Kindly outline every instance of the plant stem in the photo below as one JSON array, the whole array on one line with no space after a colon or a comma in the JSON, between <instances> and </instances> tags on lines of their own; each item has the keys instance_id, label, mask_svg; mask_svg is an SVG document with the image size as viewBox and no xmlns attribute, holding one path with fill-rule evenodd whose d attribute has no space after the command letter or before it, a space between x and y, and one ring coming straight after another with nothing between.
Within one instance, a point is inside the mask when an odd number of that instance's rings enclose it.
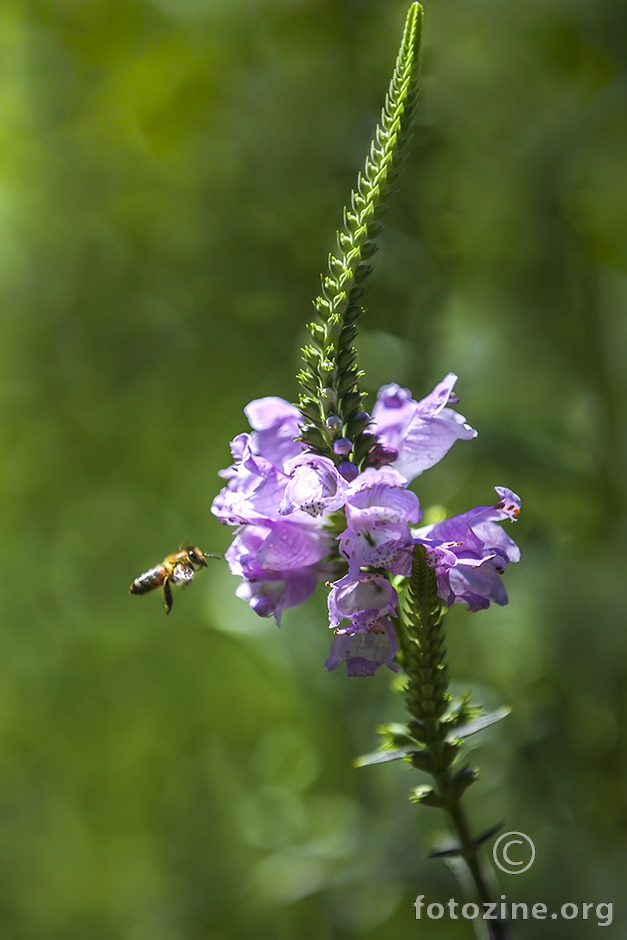
<instances>
[{"instance_id":1,"label":"plant stem","mask_svg":"<svg viewBox=\"0 0 627 940\"><path fill-rule=\"evenodd\" d=\"M410 735L419 747L410 754L414 767L431 774L437 788L422 787L415 790L413 799L428 806L439 807L445 811L458 838L458 845L437 855L462 857L474 884L477 897L481 903L493 903L478 858L478 840L473 837L461 800L463 793L478 777L468 765L456 771L453 767L462 741L454 732L473 715L466 699L453 708L446 672L443 622L445 609L438 596L435 572L428 564L424 546L416 545L411 578L397 624L403 667L407 675L406 700L411 719L408 724ZM485 920L491 940L508 940L508 924L501 920Z\"/></svg>"},{"instance_id":2,"label":"plant stem","mask_svg":"<svg viewBox=\"0 0 627 940\"><path fill-rule=\"evenodd\" d=\"M459 840L460 855L465 862L475 887L477 897L481 903L494 903L482 872L478 856L477 845L472 836L467 816L460 798L454 793L451 771L447 768L442 774L433 775L444 803L443 807ZM492 940L507 940L509 933L507 922L498 919L485 921Z\"/></svg>"}]
</instances>

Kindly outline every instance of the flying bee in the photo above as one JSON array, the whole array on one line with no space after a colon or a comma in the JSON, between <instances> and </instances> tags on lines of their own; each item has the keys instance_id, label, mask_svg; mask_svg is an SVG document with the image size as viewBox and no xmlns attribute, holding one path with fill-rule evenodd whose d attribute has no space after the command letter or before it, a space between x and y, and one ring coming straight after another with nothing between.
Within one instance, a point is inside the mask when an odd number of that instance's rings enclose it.
<instances>
[{"instance_id":1,"label":"flying bee","mask_svg":"<svg viewBox=\"0 0 627 940\"><path fill-rule=\"evenodd\" d=\"M170 613L173 603L171 584L180 584L182 588L186 587L193 579L196 569L207 566L206 557L218 558L219 556L209 553L203 553L197 546L187 546L174 553L167 556L162 563L150 569L142 574L133 581L129 589L131 594L144 594L161 587L163 592L166 614Z\"/></svg>"}]
</instances>

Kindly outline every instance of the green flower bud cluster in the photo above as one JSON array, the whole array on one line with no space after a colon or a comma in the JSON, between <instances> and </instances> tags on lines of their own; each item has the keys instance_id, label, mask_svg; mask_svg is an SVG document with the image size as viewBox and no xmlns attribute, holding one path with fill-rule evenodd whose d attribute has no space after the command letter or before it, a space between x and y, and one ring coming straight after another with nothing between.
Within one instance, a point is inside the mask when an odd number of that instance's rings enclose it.
<instances>
[{"instance_id":1,"label":"green flower bud cluster","mask_svg":"<svg viewBox=\"0 0 627 940\"><path fill-rule=\"evenodd\" d=\"M319 318L307 326L313 341L302 349L305 366L297 377L303 390L297 403L303 417L302 440L313 452L332 458L337 465L347 458L361 467L375 438L367 430L371 417L363 410L363 394L359 389L360 373L354 342L357 332L357 322L363 311L361 301L366 291L365 282L373 268L369 262L379 248L374 241L382 230L381 219L392 191L390 185L398 175L417 99L423 12L420 3L412 3L408 12L403 37L391 83L364 169L358 176L357 188L351 195L350 208L344 210L344 229L337 234L338 251L329 256L328 274L322 277L322 291L314 304ZM346 454L346 444L338 454L332 445L339 440L351 442L353 451Z\"/></svg>"}]
</instances>

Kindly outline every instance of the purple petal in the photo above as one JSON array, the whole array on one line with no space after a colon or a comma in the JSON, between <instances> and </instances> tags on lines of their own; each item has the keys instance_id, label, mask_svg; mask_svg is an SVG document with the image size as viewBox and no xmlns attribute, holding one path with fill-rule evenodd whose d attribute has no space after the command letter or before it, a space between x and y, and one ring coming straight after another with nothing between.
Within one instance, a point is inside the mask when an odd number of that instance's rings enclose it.
<instances>
[{"instance_id":1,"label":"purple petal","mask_svg":"<svg viewBox=\"0 0 627 940\"><path fill-rule=\"evenodd\" d=\"M427 418L434 417L441 413L444 408L450 401L452 397L452 393L458 377L455 373L448 373L442 381L435 387L433 391L417 404L417 411L421 417Z\"/></svg>"},{"instance_id":2,"label":"purple petal","mask_svg":"<svg viewBox=\"0 0 627 940\"><path fill-rule=\"evenodd\" d=\"M270 397L250 402L245 411L251 425L255 430L252 446L254 451L269 460L279 468L283 468L285 462L303 452L304 446L297 438L300 432L300 415L296 407L279 398Z\"/></svg>"},{"instance_id":3,"label":"purple petal","mask_svg":"<svg viewBox=\"0 0 627 940\"><path fill-rule=\"evenodd\" d=\"M270 396L264 398L253 400L244 408L244 412L252 428L257 431L262 431L285 422L300 420L300 413L296 407L280 397Z\"/></svg>"},{"instance_id":4,"label":"purple petal","mask_svg":"<svg viewBox=\"0 0 627 940\"><path fill-rule=\"evenodd\" d=\"M278 518L278 508L289 479L270 462L247 451L247 456L239 463L234 474L212 505L212 511L220 521L227 524L252 523L268 518Z\"/></svg>"},{"instance_id":5,"label":"purple petal","mask_svg":"<svg viewBox=\"0 0 627 940\"><path fill-rule=\"evenodd\" d=\"M410 399L408 390L395 386L385 386L380 392L373 413L376 432L380 442L396 449L399 456L391 465L409 481L438 462L458 439L470 439L476 436L476 431L466 424L464 417L446 406L451 399L452 388L458 378L452 372L425 398L418 403Z\"/></svg>"},{"instance_id":6,"label":"purple petal","mask_svg":"<svg viewBox=\"0 0 627 940\"><path fill-rule=\"evenodd\" d=\"M309 454L298 456L286 465L286 470L291 476L286 486L285 493L279 508L280 515L288 515L299 509L314 517L337 510L343 506L346 496L346 484L330 458Z\"/></svg>"},{"instance_id":7,"label":"purple petal","mask_svg":"<svg viewBox=\"0 0 627 940\"><path fill-rule=\"evenodd\" d=\"M282 573L282 578L276 571L272 579L253 581L243 581L236 590L236 596L249 601L250 608L261 617L274 616L279 627L282 613L286 609L300 605L312 595L318 581L318 575L314 567Z\"/></svg>"},{"instance_id":8,"label":"purple petal","mask_svg":"<svg viewBox=\"0 0 627 940\"><path fill-rule=\"evenodd\" d=\"M384 568L396 574L408 574L411 569L411 554L414 543L407 523L415 523L421 517L418 499L414 493L402 488L381 483L368 486L351 494L346 506L347 529L339 536L340 552L349 561L349 573L354 574L362 567Z\"/></svg>"},{"instance_id":9,"label":"purple petal","mask_svg":"<svg viewBox=\"0 0 627 940\"><path fill-rule=\"evenodd\" d=\"M317 564L299 567L287 567L283 570L264 567L264 550L274 534L273 526L242 526L225 555L232 573L243 578L243 582L236 589L237 596L249 601L251 607L260 617L274 615L278 625L283 610L303 603L313 592L318 581L327 573Z\"/></svg>"},{"instance_id":10,"label":"purple petal","mask_svg":"<svg viewBox=\"0 0 627 940\"><path fill-rule=\"evenodd\" d=\"M330 626L335 628L346 618L353 620L360 614L370 621L386 614L392 614L396 611L397 594L387 578L362 571L355 577L347 575L334 583L328 599Z\"/></svg>"},{"instance_id":11,"label":"purple petal","mask_svg":"<svg viewBox=\"0 0 627 940\"><path fill-rule=\"evenodd\" d=\"M342 461L338 467L338 471L345 480L350 483L358 477L359 471L357 465L350 461Z\"/></svg>"},{"instance_id":12,"label":"purple petal","mask_svg":"<svg viewBox=\"0 0 627 940\"><path fill-rule=\"evenodd\" d=\"M347 520L351 526L356 526L360 523L376 526L385 526L391 524L405 524L418 522L421 517L420 507L418 497L412 491L383 483L379 483L357 491L350 495L346 505Z\"/></svg>"},{"instance_id":13,"label":"purple petal","mask_svg":"<svg viewBox=\"0 0 627 940\"><path fill-rule=\"evenodd\" d=\"M271 524L270 532L257 553L258 559L263 566L270 569L283 571L300 568L313 564L319 561L329 553L331 544L330 538L322 529L311 527L307 528L287 522L280 522Z\"/></svg>"},{"instance_id":14,"label":"purple petal","mask_svg":"<svg viewBox=\"0 0 627 940\"><path fill-rule=\"evenodd\" d=\"M495 509L503 513L514 522L520 513L521 503L520 497L511 490L505 487L496 486L495 490L500 499Z\"/></svg>"},{"instance_id":15,"label":"purple petal","mask_svg":"<svg viewBox=\"0 0 627 940\"><path fill-rule=\"evenodd\" d=\"M492 565L487 562L477 567L468 567L460 564L450 571L450 587L460 602L467 603L471 611L488 608L491 601L503 606L508 604L508 595L500 576Z\"/></svg>"},{"instance_id":16,"label":"purple petal","mask_svg":"<svg viewBox=\"0 0 627 940\"><path fill-rule=\"evenodd\" d=\"M392 671L398 671L398 666L392 661L398 649L398 644L392 624L387 618L381 618L369 632L352 634L342 631L336 633L331 648L329 657L325 663L325 669L333 670L342 662L346 662L348 677L372 677L385 662Z\"/></svg>"},{"instance_id":17,"label":"purple petal","mask_svg":"<svg viewBox=\"0 0 627 940\"><path fill-rule=\"evenodd\" d=\"M471 610L484 609L492 602L504 605L509 601L501 577L509 562L517 562L520 556L519 548L497 523L509 519L515 522L520 510L520 500L512 491L502 487L496 487L500 500L495 506L482 506L437 524L413 530L414 537L426 546L430 565L435 569L438 585L438 593L449 605L454 602L467 603Z\"/></svg>"}]
</instances>

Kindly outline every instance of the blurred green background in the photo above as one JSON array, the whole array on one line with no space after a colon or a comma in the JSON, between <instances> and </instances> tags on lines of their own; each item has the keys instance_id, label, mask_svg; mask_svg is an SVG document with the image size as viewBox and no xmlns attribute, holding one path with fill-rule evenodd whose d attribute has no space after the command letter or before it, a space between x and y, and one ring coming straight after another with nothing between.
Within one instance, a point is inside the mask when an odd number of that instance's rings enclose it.
<instances>
[{"instance_id":1,"label":"blurred green background","mask_svg":"<svg viewBox=\"0 0 627 940\"><path fill-rule=\"evenodd\" d=\"M329 644L323 589L303 610L287 612L281 630L249 613L223 563L211 563L165 618L160 596L129 597L130 580L186 540L223 553L232 535L209 514L231 437L245 428L243 405L268 393L295 399L298 352L326 256L378 116L400 38L406 2L370 0L7 0L0 13L1 514L0 727L0 940L273 940L351 938L470 938L469 922L415 922L413 898L463 898L449 868L425 856L444 831L439 812L409 805L406 792L421 776L402 763L353 771L351 760L375 746L374 726L403 714L385 669L368 682L322 671ZM524 559L506 572L511 606L474 615L456 607L449 620L450 669L457 685L490 706L508 702L514 714L484 736L474 760L482 772L467 801L477 831L500 821L533 837L538 860L526 874L499 882L508 899L549 904L614 901L616 917L603 936L626 938L624 888L627 865L625 403L627 336L627 7L623 0L427 0L423 93L409 160L387 219L360 345L369 390L396 379L422 398L449 369L459 374L460 409L480 433L416 483L423 505L442 504L452 513L493 501L493 484L509 485L523 497L523 514L514 531ZM588 938L596 921L519 923L515 938Z\"/></svg>"}]
</instances>

